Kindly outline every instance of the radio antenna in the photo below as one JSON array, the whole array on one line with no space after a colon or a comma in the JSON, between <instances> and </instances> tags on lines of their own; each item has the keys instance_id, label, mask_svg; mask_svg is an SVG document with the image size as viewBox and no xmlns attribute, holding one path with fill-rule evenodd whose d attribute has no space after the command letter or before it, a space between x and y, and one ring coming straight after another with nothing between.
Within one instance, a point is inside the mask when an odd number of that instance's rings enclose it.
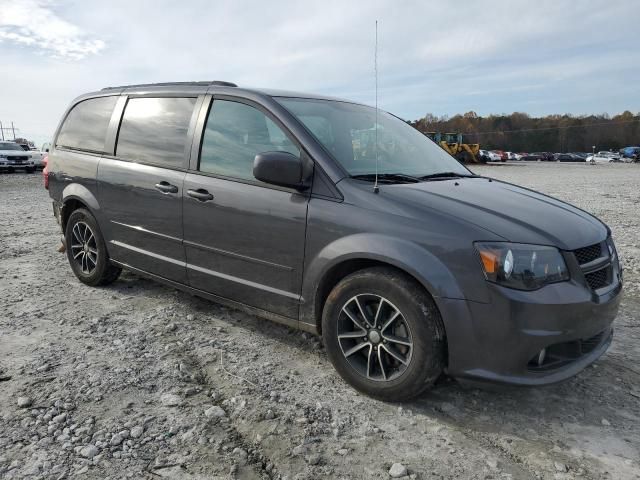
<instances>
[{"instance_id":1,"label":"radio antenna","mask_svg":"<svg viewBox=\"0 0 640 480\"><path fill-rule=\"evenodd\" d=\"M374 193L379 193L378 178L378 73L377 64L378 42L378 22L376 19L375 24L375 38L374 61L375 90L375 119L374 130L375 148L374 146L375 154L375 172Z\"/></svg>"}]
</instances>

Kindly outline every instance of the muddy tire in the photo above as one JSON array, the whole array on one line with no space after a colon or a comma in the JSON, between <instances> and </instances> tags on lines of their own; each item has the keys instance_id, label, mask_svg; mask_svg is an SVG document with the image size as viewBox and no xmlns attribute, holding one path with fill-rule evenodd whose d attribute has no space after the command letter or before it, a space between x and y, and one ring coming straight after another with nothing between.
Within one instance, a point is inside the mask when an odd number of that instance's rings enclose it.
<instances>
[{"instance_id":1,"label":"muddy tire","mask_svg":"<svg viewBox=\"0 0 640 480\"><path fill-rule=\"evenodd\" d=\"M322 326L322 336L330 360L340 375L356 389L372 397L386 401L406 401L419 395L429 388L442 373L445 362L445 332L439 312L431 297L420 284L405 274L392 268L376 267L355 272L340 281L327 298L323 311Z\"/></svg>"},{"instance_id":2,"label":"muddy tire","mask_svg":"<svg viewBox=\"0 0 640 480\"><path fill-rule=\"evenodd\" d=\"M90 286L101 286L109 284L115 281L121 273L121 269L111 264L103 237L96 221L92 214L83 207L72 212L67 222L65 232L66 253L72 270L79 280Z\"/></svg>"}]
</instances>

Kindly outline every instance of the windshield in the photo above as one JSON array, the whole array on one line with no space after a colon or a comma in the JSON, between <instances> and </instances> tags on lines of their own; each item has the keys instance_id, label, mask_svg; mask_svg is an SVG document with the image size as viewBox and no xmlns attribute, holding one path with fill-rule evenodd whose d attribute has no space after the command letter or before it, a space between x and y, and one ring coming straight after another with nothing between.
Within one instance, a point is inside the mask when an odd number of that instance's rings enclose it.
<instances>
[{"instance_id":1,"label":"windshield","mask_svg":"<svg viewBox=\"0 0 640 480\"><path fill-rule=\"evenodd\" d=\"M11 151L15 150L20 151L24 151L21 146L15 143L5 142L0 142L0 150L5 150L5 151L9 150Z\"/></svg>"},{"instance_id":2,"label":"windshield","mask_svg":"<svg viewBox=\"0 0 640 480\"><path fill-rule=\"evenodd\" d=\"M469 176L470 172L431 140L403 121L384 111L378 111L376 132L376 112L374 108L340 101L293 98L277 98L279 102L300 120L329 153L334 157L351 176L371 175L376 173L376 135L377 139L378 174L400 174L419 177L446 172Z\"/></svg>"}]
</instances>

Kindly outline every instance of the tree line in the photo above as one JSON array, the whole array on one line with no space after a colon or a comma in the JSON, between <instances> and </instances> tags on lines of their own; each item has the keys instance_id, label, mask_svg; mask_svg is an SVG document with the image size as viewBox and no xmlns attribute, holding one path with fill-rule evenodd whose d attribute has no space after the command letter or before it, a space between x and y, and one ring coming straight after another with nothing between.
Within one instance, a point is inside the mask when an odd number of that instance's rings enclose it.
<instances>
[{"instance_id":1,"label":"tree line","mask_svg":"<svg viewBox=\"0 0 640 480\"><path fill-rule=\"evenodd\" d=\"M611 117L607 114L582 116L564 115L550 115L543 117L532 117L525 113L517 112L510 114L480 116L471 111L461 115L439 117L430 113L421 119L407 122L422 132L463 133L463 141L467 143L479 143L482 149L493 150L503 150L517 152L591 152L594 145L596 150L617 150L624 147L640 145L640 113L634 114L629 111Z\"/></svg>"}]
</instances>

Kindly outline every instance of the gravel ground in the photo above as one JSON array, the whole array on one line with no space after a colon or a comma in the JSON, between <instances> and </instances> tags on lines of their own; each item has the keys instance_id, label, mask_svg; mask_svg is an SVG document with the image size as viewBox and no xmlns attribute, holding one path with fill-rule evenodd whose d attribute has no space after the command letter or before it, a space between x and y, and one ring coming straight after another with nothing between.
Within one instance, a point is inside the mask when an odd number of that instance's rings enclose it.
<instances>
[{"instance_id":1,"label":"gravel ground","mask_svg":"<svg viewBox=\"0 0 640 480\"><path fill-rule=\"evenodd\" d=\"M39 175L0 175L0 293L0 478L53 478L318 479L436 478L449 479L640 479L640 264L639 165L574 165L536 164L523 166L476 167L477 172L537 189L570 202L603 218L612 228L625 268L625 293L613 346L597 364L566 383L543 388L500 391L468 390L446 378L418 401L397 405L378 402L356 393L335 374L318 339L171 289L127 272L109 288L88 288L75 279L63 255L55 252L60 235Z\"/></svg>"}]
</instances>

